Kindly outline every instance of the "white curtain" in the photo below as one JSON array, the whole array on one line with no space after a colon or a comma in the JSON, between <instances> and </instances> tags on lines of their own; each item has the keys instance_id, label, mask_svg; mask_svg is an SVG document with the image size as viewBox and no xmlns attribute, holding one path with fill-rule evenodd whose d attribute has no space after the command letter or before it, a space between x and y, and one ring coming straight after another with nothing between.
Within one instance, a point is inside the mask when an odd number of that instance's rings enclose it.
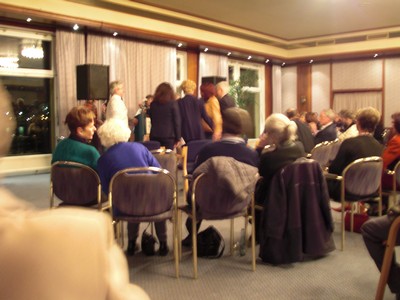
<instances>
[{"instance_id":1,"label":"white curtain","mask_svg":"<svg viewBox=\"0 0 400 300\"><path fill-rule=\"evenodd\" d=\"M56 33L55 54L56 60L55 58L57 73L55 78L56 90L56 99L55 103L56 107L56 114L55 118L56 122L56 133L58 128L58 136L68 136L69 134L68 128L64 124L66 115L72 107L77 105L76 84L76 66L85 63L85 39L83 34L57 30Z\"/></svg>"},{"instance_id":2,"label":"white curtain","mask_svg":"<svg viewBox=\"0 0 400 300\"><path fill-rule=\"evenodd\" d=\"M333 109L336 113L343 109L347 109L351 110L355 112L359 109L371 106L375 108L380 111L382 111L382 92L358 92L354 93L334 93Z\"/></svg>"},{"instance_id":3,"label":"white curtain","mask_svg":"<svg viewBox=\"0 0 400 300\"><path fill-rule=\"evenodd\" d=\"M199 79L198 86L201 86L201 77L214 76L224 77L228 80L229 71L228 68L228 56L222 56L211 54L204 53L200 53L199 58Z\"/></svg>"},{"instance_id":4,"label":"white curtain","mask_svg":"<svg viewBox=\"0 0 400 300\"><path fill-rule=\"evenodd\" d=\"M124 83L125 94L124 100L128 109L128 114L131 119L137 110L139 102L143 101L146 95L153 94L157 86L163 82L169 82L174 88L176 73L176 49L172 47L161 46L119 39L111 37L105 37L89 34L87 37L87 63L92 64L101 64L110 66L110 81L119 80Z\"/></svg>"}]
</instances>

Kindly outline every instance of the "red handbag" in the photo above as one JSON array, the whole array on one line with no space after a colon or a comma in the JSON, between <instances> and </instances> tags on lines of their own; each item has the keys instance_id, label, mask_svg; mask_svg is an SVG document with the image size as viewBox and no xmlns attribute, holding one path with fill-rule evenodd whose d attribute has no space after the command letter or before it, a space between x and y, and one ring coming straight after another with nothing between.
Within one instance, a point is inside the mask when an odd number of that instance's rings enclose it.
<instances>
[{"instance_id":1,"label":"red handbag","mask_svg":"<svg viewBox=\"0 0 400 300\"><path fill-rule=\"evenodd\" d=\"M354 217L353 232L361 233L361 226L369 219L369 215L366 213L354 213ZM351 212L350 211L346 211L348 212L345 212L345 229L346 231L350 231Z\"/></svg>"}]
</instances>

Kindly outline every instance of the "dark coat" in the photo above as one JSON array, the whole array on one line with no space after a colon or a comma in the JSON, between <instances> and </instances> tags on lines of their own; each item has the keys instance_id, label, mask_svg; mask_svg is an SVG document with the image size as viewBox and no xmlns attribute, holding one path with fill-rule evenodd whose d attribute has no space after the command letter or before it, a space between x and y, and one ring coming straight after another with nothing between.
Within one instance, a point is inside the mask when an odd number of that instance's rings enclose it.
<instances>
[{"instance_id":1,"label":"dark coat","mask_svg":"<svg viewBox=\"0 0 400 300\"><path fill-rule=\"evenodd\" d=\"M180 112L181 120L181 130L182 138L187 142L193 140L204 139L205 137L201 124L201 113L199 104L199 100L193 95L186 94L182 99L178 100L178 104Z\"/></svg>"},{"instance_id":2,"label":"dark coat","mask_svg":"<svg viewBox=\"0 0 400 300\"><path fill-rule=\"evenodd\" d=\"M228 108L237 106L236 105L235 100L228 94L226 94L220 99L219 100L221 114L223 114L223 111Z\"/></svg>"},{"instance_id":3,"label":"dark coat","mask_svg":"<svg viewBox=\"0 0 400 300\"><path fill-rule=\"evenodd\" d=\"M273 177L268 191L265 196L264 209L261 222L260 235L260 256L264 262L275 264L283 264L302 261L305 255L316 257L323 255L335 249L332 237L333 225L326 182L318 162L304 158L300 159L282 169Z\"/></svg>"},{"instance_id":4,"label":"dark coat","mask_svg":"<svg viewBox=\"0 0 400 300\"><path fill-rule=\"evenodd\" d=\"M331 124L322 130L319 131L315 136L315 145L317 145L319 143L326 141L332 141L336 139L337 137L337 132L336 125L337 124L333 123Z\"/></svg>"},{"instance_id":5,"label":"dark coat","mask_svg":"<svg viewBox=\"0 0 400 300\"><path fill-rule=\"evenodd\" d=\"M292 120L296 123L297 127L297 136L299 141L303 144L304 148L304 150L308 153L310 153L313 148L314 148L315 144L314 138L309 127L306 124L299 120Z\"/></svg>"}]
</instances>

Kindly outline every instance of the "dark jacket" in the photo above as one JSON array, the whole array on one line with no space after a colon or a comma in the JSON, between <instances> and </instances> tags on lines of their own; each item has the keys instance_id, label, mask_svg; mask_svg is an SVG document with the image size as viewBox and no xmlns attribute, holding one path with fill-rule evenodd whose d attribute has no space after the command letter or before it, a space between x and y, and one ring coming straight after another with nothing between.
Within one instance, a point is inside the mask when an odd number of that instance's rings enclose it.
<instances>
[{"instance_id":1,"label":"dark jacket","mask_svg":"<svg viewBox=\"0 0 400 300\"><path fill-rule=\"evenodd\" d=\"M274 176L265 197L260 233L260 256L264 262L275 264L285 264L303 260L305 255L316 257L323 255L335 249L332 237L333 225L326 182L319 164L315 161L301 158L282 169Z\"/></svg>"},{"instance_id":2,"label":"dark jacket","mask_svg":"<svg viewBox=\"0 0 400 300\"><path fill-rule=\"evenodd\" d=\"M298 139L303 145L304 146L304 150L308 153L310 153L313 148L314 148L315 144L314 138L308 125L299 120L292 120L296 123L297 127L297 135Z\"/></svg>"},{"instance_id":3,"label":"dark jacket","mask_svg":"<svg viewBox=\"0 0 400 300\"><path fill-rule=\"evenodd\" d=\"M180 112L181 120L181 130L182 138L187 142L193 140L204 139L205 137L201 124L201 113L199 104L199 100L193 95L188 94L179 100L178 99L178 104Z\"/></svg>"},{"instance_id":4,"label":"dark jacket","mask_svg":"<svg viewBox=\"0 0 400 300\"><path fill-rule=\"evenodd\" d=\"M317 133L315 136L315 145L317 145L319 143L326 141L332 141L336 139L337 137L337 131L335 123L333 123L318 132Z\"/></svg>"},{"instance_id":5,"label":"dark jacket","mask_svg":"<svg viewBox=\"0 0 400 300\"><path fill-rule=\"evenodd\" d=\"M231 107L235 107L236 105L235 101L229 94L225 94L219 101L220 106L221 114L223 114L224 110Z\"/></svg>"}]
</instances>

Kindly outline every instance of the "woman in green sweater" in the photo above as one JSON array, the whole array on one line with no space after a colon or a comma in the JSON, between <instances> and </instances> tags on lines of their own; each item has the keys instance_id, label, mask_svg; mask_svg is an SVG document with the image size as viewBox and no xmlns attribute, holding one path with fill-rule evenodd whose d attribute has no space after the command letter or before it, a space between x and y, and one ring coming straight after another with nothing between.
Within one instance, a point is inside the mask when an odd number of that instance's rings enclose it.
<instances>
[{"instance_id":1,"label":"woman in green sweater","mask_svg":"<svg viewBox=\"0 0 400 300\"><path fill-rule=\"evenodd\" d=\"M84 106L77 106L72 108L66 117L65 123L68 127L70 131L69 137L60 141L56 147L52 157L52 163L59 161L71 161L84 164L96 170L97 170L97 161L100 155L97 149L93 146L88 144L93 137L93 135L96 130L94 123L95 119L95 115L91 110Z\"/></svg>"}]
</instances>

